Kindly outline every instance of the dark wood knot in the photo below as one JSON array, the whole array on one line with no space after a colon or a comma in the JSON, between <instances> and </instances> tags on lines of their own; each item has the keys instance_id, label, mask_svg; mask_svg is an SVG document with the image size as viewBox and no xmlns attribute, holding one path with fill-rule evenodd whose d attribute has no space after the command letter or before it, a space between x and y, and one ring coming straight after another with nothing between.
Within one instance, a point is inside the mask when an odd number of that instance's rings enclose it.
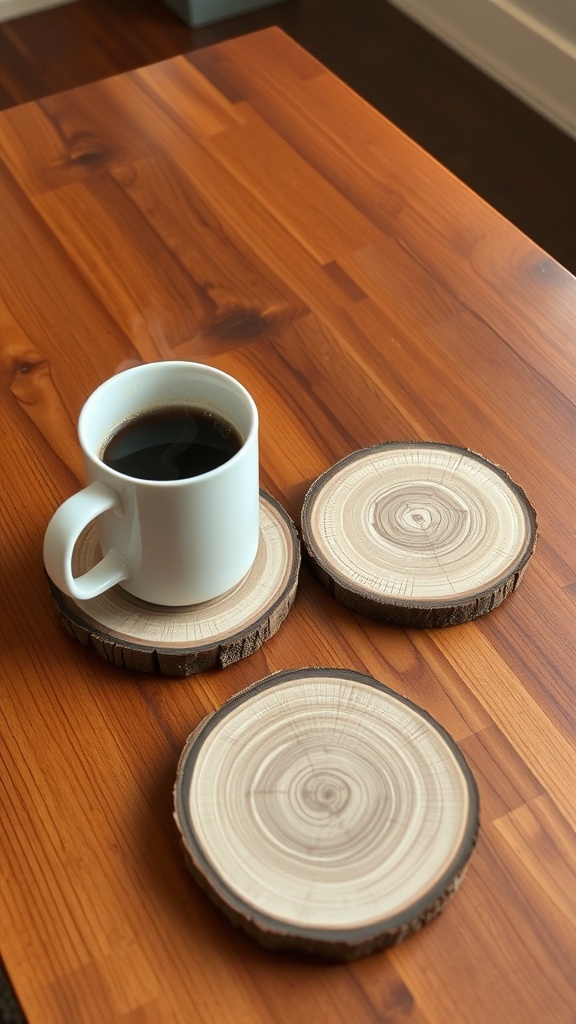
<instances>
[{"instance_id":1,"label":"dark wood knot","mask_svg":"<svg viewBox=\"0 0 576 1024\"><path fill-rule=\"evenodd\" d=\"M110 149L97 137L89 133L78 133L70 139L67 162L74 166L98 171L109 163L111 155Z\"/></svg>"},{"instance_id":2,"label":"dark wood knot","mask_svg":"<svg viewBox=\"0 0 576 1024\"><path fill-rule=\"evenodd\" d=\"M246 341L261 338L269 335L294 318L295 311L287 308L276 308L263 311L255 308L232 308L226 309L217 314L208 324L204 325L202 332L204 336L226 340Z\"/></svg>"}]
</instances>

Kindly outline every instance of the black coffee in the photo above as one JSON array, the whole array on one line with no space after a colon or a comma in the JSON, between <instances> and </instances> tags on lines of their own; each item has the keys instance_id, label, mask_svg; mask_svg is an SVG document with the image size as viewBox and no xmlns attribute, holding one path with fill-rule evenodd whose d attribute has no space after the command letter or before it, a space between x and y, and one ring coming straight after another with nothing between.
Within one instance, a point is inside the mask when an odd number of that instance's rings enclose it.
<instances>
[{"instance_id":1,"label":"black coffee","mask_svg":"<svg viewBox=\"0 0 576 1024\"><path fill-rule=\"evenodd\" d=\"M145 412L129 420L116 431L106 444L102 458L109 467L125 475L142 479L165 481L185 479L204 474L228 461L241 447L243 442L236 428L220 416L205 409L183 406L174 406Z\"/></svg>"}]
</instances>

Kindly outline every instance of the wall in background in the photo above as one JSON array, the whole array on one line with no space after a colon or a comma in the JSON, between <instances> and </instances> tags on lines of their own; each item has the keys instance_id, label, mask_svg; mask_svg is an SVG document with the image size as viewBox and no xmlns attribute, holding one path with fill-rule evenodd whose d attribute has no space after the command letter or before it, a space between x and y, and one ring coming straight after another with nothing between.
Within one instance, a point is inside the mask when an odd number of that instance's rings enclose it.
<instances>
[{"instance_id":1,"label":"wall in background","mask_svg":"<svg viewBox=\"0 0 576 1024\"><path fill-rule=\"evenodd\" d=\"M67 2L73 2L73 0L0 0L0 22L19 17L46 8L58 6Z\"/></svg>"},{"instance_id":2,"label":"wall in background","mask_svg":"<svg viewBox=\"0 0 576 1024\"><path fill-rule=\"evenodd\" d=\"M571 136L576 138L576 7L574 0L389 0L397 7L494 78Z\"/></svg>"}]
</instances>

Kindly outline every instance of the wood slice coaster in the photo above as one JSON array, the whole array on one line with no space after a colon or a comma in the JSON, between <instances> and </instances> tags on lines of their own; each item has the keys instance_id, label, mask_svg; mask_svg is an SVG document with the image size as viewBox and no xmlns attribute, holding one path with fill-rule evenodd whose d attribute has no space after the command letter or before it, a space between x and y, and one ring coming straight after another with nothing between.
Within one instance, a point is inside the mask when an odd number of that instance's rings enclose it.
<instances>
[{"instance_id":1,"label":"wood slice coaster","mask_svg":"<svg viewBox=\"0 0 576 1024\"><path fill-rule=\"evenodd\" d=\"M470 621L497 607L518 585L534 549L537 532L536 515L524 492L497 466L467 449L429 442L391 442L357 451L338 462L312 484L305 498L302 514L302 540L321 581L339 602L356 611L401 626L440 627Z\"/></svg>"},{"instance_id":2,"label":"wood slice coaster","mask_svg":"<svg viewBox=\"0 0 576 1024\"><path fill-rule=\"evenodd\" d=\"M309 668L275 673L238 694L202 722L188 740L181 755L175 787L175 814L188 865L200 884L231 919L266 946L293 948L335 959L350 959L400 942L438 915L458 888L476 841L479 823L476 781L454 741L426 712L371 677L349 670Z\"/></svg>"},{"instance_id":3,"label":"wood slice coaster","mask_svg":"<svg viewBox=\"0 0 576 1024\"><path fill-rule=\"evenodd\" d=\"M235 587L220 598L197 605L169 608L144 602L117 586L98 597L87 601L77 601L65 595L49 581L64 627L84 645L93 647L106 661L128 669L174 676L185 676L215 667L225 667L251 654L275 633L288 614L295 597L300 565L300 546L294 525L279 503L266 493L260 492L260 542L255 562L246 577ZM73 568L74 575L85 572L100 559L97 528L93 522L84 532L76 545Z\"/></svg>"}]
</instances>

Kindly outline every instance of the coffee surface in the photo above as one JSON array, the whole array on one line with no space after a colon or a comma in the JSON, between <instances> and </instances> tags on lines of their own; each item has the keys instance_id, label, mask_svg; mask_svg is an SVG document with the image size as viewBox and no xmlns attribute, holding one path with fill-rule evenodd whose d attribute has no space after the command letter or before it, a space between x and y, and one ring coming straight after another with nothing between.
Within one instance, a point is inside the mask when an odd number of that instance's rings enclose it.
<instances>
[{"instance_id":1,"label":"coffee surface","mask_svg":"<svg viewBox=\"0 0 576 1024\"><path fill-rule=\"evenodd\" d=\"M222 417L206 409L186 406L172 406L144 412L123 424L108 440L102 458L106 465L122 474L141 479L164 481L187 479L207 473L228 461L242 446L242 439L236 428Z\"/></svg>"}]
</instances>

